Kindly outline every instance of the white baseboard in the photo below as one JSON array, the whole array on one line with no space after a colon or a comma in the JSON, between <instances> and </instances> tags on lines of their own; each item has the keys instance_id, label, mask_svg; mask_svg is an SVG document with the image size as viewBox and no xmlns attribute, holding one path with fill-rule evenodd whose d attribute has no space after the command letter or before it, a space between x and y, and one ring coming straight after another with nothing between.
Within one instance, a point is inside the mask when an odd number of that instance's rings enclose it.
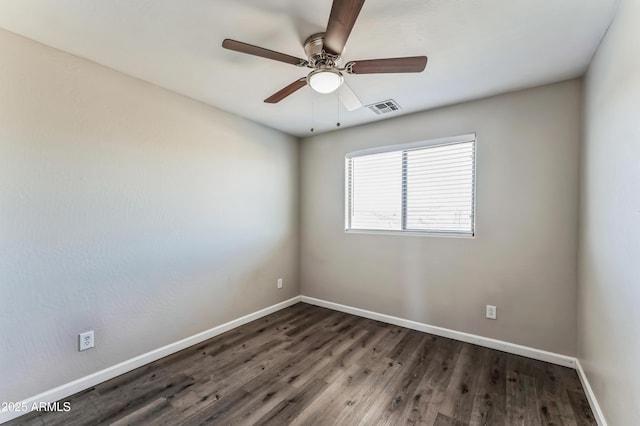
<instances>
[{"instance_id":1,"label":"white baseboard","mask_svg":"<svg viewBox=\"0 0 640 426\"><path fill-rule=\"evenodd\" d=\"M587 377L585 372L583 369L579 359L576 359L576 369L577 373L587 397L588 402L595 417L595 419L599 426L607 426L606 420L593 391Z\"/></svg>"},{"instance_id":2,"label":"white baseboard","mask_svg":"<svg viewBox=\"0 0 640 426\"><path fill-rule=\"evenodd\" d=\"M367 318L439 336L474 344L481 346L531 358L575 369L576 367L576 358L503 341L453 330L421 323L414 321L340 304L306 296L301 296L302 302Z\"/></svg>"},{"instance_id":3,"label":"white baseboard","mask_svg":"<svg viewBox=\"0 0 640 426\"><path fill-rule=\"evenodd\" d=\"M221 334L255 320L300 302L302 296L297 296L236 319L189 337L138 356L105 369L81 378L21 401L20 406L31 408L34 404L55 402L137 368ZM0 424L25 414L29 411L2 411L0 415Z\"/></svg>"}]
</instances>

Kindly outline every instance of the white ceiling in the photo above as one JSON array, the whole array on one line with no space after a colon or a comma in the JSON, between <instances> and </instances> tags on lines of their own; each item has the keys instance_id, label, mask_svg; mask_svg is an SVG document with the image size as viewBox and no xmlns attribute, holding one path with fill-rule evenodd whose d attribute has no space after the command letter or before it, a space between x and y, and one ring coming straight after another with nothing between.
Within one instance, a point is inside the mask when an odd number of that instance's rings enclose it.
<instances>
[{"instance_id":1,"label":"white ceiling","mask_svg":"<svg viewBox=\"0 0 640 426\"><path fill-rule=\"evenodd\" d=\"M319 132L335 129L338 117L343 127L383 119L365 108L350 113L339 107L335 96L314 94L307 86L276 105L264 104L262 100L307 73L306 69L221 49L223 38L230 38L305 58L301 43L309 34L325 30L332 0L55 0L2 0L0 4L0 27L76 55L294 135L308 135L311 125ZM430 57L425 73L346 76L347 81L365 105L393 97L407 113L576 77L583 74L614 13L617 0L367 0L346 46L344 60L423 55Z\"/></svg>"}]
</instances>

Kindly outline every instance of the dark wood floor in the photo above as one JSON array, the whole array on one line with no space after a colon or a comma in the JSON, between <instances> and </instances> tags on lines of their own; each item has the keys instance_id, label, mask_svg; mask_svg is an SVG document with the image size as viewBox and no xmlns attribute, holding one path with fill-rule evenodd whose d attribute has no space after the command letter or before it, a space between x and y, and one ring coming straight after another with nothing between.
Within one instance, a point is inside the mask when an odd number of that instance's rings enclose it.
<instances>
[{"instance_id":1,"label":"dark wood floor","mask_svg":"<svg viewBox=\"0 0 640 426\"><path fill-rule=\"evenodd\" d=\"M181 425L219 424L322 425L543 425L595 425L594 419L575 371L562 367L305 304L300 303L94 387L64 400L72 402L71 412L32 413L8 423L26 425Z\"/></svg>"}]
</instances>

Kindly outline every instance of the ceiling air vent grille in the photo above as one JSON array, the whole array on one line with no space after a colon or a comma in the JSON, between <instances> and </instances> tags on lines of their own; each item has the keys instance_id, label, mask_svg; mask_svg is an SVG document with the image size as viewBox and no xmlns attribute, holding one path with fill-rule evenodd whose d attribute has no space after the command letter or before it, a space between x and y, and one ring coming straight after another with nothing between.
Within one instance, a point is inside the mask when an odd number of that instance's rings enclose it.
<instances>
[{"instance_id":1,"label":"ceiling air vent grille","mask_svg":"<svg viewBox=\"0 0 640 426\"><path fill-rule=\"evenodd\" d=\"M383 101L374 103L366 106L376 114L379 115L391 113L397 111L401 109L397 102L391 99Z\"/></svg>"}]
</instances>

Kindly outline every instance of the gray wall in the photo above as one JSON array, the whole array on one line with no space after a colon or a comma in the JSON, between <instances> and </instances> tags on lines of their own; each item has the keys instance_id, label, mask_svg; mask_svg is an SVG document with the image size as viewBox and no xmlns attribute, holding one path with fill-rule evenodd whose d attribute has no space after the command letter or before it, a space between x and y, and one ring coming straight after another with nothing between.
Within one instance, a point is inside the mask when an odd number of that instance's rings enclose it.
<instances>
[{"instance_id":1,"label":"gray wall","mask_svg":"<svg viewBox=\"0 0 640 426\"><path fill-rule=\"evenodd\" d=\"M301 282L303 294L399 317L570 355L576 351L576 302L578 169L581 99L581 80L562 83L402 117L305 139L301 144ZM366 148L462 134L477 132L477 236L473 239L464 238L352 234L344 234L344 157L347 152ZM484 319L485 304L498 305L498 321Z\"/></svg>"},{"instance_id":2,"label":"gray wall","mask_svg":"<svg viewBox=\"0 0 640 426\"><path fill-rule=\"evenodd\" d=\"M265 307L298 294L297 199L298 140L116 72L0 30L0 214L0 401L17 401ZM77 352L77 333L95 329L97 348L81 353ZM276 291L276 278L284 278L285 289Z\"/></svg>"},{"instance_id":3,"label":"gray wall","mask_svg":"<svg viewBox=\"0 0 640 426\"><path fill-rule=\"evenodd\" d=\"M616 18L596 54L585 81L585 111L581 171L581 209L578 304L578 355L609 424L623 426L640 424L640 155L640 26L640 2L633 0L623 0Z\"/></svg>"}]
</instances>

